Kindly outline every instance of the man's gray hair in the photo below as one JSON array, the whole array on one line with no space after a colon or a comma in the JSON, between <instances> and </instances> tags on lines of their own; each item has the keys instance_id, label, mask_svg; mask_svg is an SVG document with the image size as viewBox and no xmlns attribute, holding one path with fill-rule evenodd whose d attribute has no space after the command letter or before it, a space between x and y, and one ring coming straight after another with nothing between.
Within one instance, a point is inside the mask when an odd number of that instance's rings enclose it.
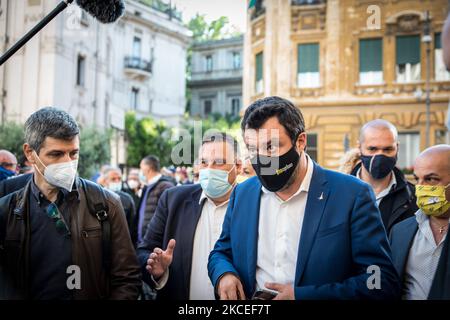
<instances>
[{"instance_id":1,"label":"man's gray hair","mask_svg":"<svg viewBox=\"0 0 450 320\"><path fill-rule=\"evenodd\" d=\"M390 122L386 120L380 119L375 119L364 124L360 130L359 141L361 143L363 143L365 138L365 131L370 128L379 129L386 129L391 131L393 135L396 142L398 142L398 132L396 127Z\"/></svg>"},{"instance_id":2,"label":"man's gray hair","mask_svg":"<svg viewBox=\"0 0 450 320\"><path fill-rule=\"evenodd\" d=\"M62 140L71 141L75 136L79 135L80 130L74 118L66 112L52 107L45 107L33 113L27 120L25 124L25 142L29 144L32 149L39 153L41 147L47 137Z\"/></svg>"}]
</instances>

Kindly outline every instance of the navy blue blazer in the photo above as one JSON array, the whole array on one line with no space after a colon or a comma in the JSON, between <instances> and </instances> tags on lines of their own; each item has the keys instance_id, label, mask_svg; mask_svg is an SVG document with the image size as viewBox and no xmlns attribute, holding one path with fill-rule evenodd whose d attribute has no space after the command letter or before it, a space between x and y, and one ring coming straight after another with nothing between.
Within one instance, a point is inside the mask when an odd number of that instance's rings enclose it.
<instances>
[{"instance_id":1,"label":"navy blue blazer","mask_svg":"<svg viewBox=\"0 0 450 320\"><path fill-rule=\"evenodd\" d=\"M390 239L393 261L402 283L404 282L405 272L410 250L412 246L415 236L418 230L418 225L415 215L395 225L392 230L390 235ZM447 236L439 260L438 264L427 299L432 300L450 300L450 237Z\"/></svg>"},{"instance_id":2,"label":"navy blue blazer","mask_svg":"<svg viewBox=\"0 0 450 320\"><path fill-rule=\"evenodd\" d=\"M201 185L185 185L171 188L164 191L159 200L157 208L152 219L149 224L145 235L142 242L138 245L138 254L139 262L142 268L143 278L149 285L154 286L146 269L146 263L150 253L157 247L161 248L165 250L170 239L176 239L176 246L174 250L172 263L169 268L169 278L167 283L164 288L158 291L157 299L184 300L189 299L190 281L194 235L201 213L202 207L199 203L202 192Z\"/></svg>"},{"instance_id":3,"label":"navy blue blazer","mask_svg":"<svg viewBox=\"0 0 450 320\"><path fill-rule=\"evenodd\" d=\"M371 298L386 299L399 298L400 286L398 277L392 262L389 244L372 189L369 185L351 176L324 169L314 163L314 170L308 194L300 240L294 286L295 299L363 299ZM227 272L234 273L241 279L246 297L251 297L255 291L258 232L261 192L261 185L258 179L254 177L237 186L231 196L224 222L221 235L209 257L208 267L209 275L215 287L221 276ZM369 289L367 281L374 273L367 270L372 265L379 266L381 275L381 289Z\"/></svg>"}]
</instances>

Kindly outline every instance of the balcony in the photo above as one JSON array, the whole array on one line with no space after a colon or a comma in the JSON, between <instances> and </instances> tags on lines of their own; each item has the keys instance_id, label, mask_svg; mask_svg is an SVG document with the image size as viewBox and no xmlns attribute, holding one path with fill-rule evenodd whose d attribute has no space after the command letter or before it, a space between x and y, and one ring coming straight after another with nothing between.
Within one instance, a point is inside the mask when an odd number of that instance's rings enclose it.
<instances>
[{"instance_id":1,"label":"balcony","mask_svg":"<svg viewBox=\"0 0 450 320\"><path fill-rule=\"evenodd\" d=\"M211 71L193 71L189 83L190 86L195 87L203 86L226 85L231 85L236 84L238 85L242 83L242 68L236 69L215 69Z\"/></svg>"},{"instance_id":2,"label":"balcony","mask_svg":"<svg viewBox=\"0 0 450 320\"><path fill-rule=\"evenodd\" d=\"M151 76L152 70L152 61L148 61L143 59L139 57L130 57L128 56L124 58L124 70L126 74L132 77L137 78L141 78L145 79Z\"/></svg>"}]
</instances>

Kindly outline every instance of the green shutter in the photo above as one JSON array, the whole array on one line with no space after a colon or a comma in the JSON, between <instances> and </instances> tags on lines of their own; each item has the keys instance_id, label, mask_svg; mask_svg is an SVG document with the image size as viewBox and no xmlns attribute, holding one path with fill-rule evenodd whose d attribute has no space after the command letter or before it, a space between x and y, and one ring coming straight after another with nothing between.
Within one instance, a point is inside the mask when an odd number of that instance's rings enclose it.
<instances>
[{"instance_id":1,"label":"green shutter","mask_svg":"<svg viewBox=\"0 0 450 320\"><path fill-rule=\"evenodd\" d=\"M420 63L420 36L416 35L412 36L396 36L396 64L404 64L408 63L415 64Z\"/></svg>"},{"instance_id":2,"label":"green shutter","mask_svg":"<svg viewBox=\"0 0 450 320\"><path fill-rule=\"evenodd\" d=\"M382 71L382 39L378 38L374 39L361 39L359 43L359 56L360 72L377 71Z\"/></svg>"},{"instance_id":3,"label":"green shutter","mask_svg":"<svg viewBox=\"0 0 450 320\"><path fill-rule=\"evenodd\" d=\"M255 59L256 61L256 81L262 80L263 78L263 52L261 52L257 54Z\"/></svg>"},{"instance_id":4,"label":"green shutter","mask_svg":"<svg viewBox=\"0 0 450 320\"><path fill-rule=\"evenodd\" d=\"M313 72L319 72L319 47L318 43L312 43L308 44L298 44L298 73Z\"/></svg>"},{"instance_id":5,"label":"green shutter","mask_svg":"<svg viewBox=\"0 0 450 320\"><path fill-rule=\"evenodd\" d=\"M441 38L441 33L439 32L440 33L435 33L435 49L442 49Z\"/></svg>"}]
</instances>

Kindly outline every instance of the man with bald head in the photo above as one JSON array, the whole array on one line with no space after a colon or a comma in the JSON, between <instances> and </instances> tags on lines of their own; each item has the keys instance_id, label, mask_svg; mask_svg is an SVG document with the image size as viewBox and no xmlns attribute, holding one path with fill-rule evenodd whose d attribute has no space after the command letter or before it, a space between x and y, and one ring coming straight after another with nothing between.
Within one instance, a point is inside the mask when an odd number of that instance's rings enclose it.
<instances>
[{"instance_id":1,"label":"man with bald head","mask_svg":"<svg viewBox=\"0 0 450 320\"><path fill-rule=\"evenodd\" d=\"M417 182L416 189L417 204L419 208L414 217L409 218L393 227L390 239L394 264L402 280L403 298L408 300L441 299L450 299L450 249L449 244L450 240L447 236L450 218L450 145L438 145L429 148L422 152L416 160L414 167L414 175Z\"/></svg>"},{"instance_id":2,"label":"man with bald head","mask_svg":"<svg viewBox=\"0 0 450 320\"><path fill-rule=\"evenodd\" d=\"M366 123L361 129L358 144L360 151L361 162L353 169L352 174L371 185L376 197L376 203L380 211L382 220L388 235L393 225L413 215L417 211L416 200L414 194L414 186L406 180L403 173L395 166L398 155L398 133L396 127L391 123L385 120L377 119Z\"/></svg>"},{"instance_id":3,"label":"man with bald head","mask_svg":"<svg viewBox=\"0 0 450 320\"><path fill-rule=\"evenodd\" d=\"M0 181L5 180L12 177L16 175L17 171L17 160L15 156L10 152L6 150L0 150Z\"/></svg>"}]
</instances>

